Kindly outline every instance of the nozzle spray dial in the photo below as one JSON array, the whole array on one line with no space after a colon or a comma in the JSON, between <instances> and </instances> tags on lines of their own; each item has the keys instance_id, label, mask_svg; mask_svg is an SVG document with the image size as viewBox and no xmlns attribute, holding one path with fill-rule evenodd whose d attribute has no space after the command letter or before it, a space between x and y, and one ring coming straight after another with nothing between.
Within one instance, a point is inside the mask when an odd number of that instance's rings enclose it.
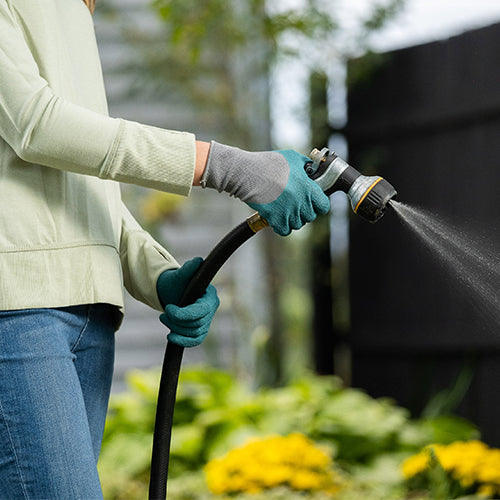
<instances>
[{"instance_id":1,"label":"nozzle spray dial","mask_svg":"<svg viewBox=\"0 0 500 500\"><path fill-rule=\"evenodd\" d=\"M350 200L353 211L373 223L378 221L384 214L388 201L398 194L394 187L382 177L376 176L364 176L334 153L325 148L321 150L315 149L310 154L312 161L305 164L306 174L319 185L328 196L337 191L342 191L346 193Z\"/></svg>"}]
</instances>

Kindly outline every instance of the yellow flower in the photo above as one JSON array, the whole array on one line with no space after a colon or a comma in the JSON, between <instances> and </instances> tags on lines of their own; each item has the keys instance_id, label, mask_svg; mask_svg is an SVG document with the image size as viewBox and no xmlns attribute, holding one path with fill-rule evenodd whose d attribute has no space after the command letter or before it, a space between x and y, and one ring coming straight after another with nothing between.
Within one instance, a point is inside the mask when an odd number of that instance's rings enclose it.
<instances>
[{"instance_id":1,"label":"yellow flower","mask_svg":"<svg viewBox=\"0 0 500 500\"><path fill-rule=\"evenodd\" d=\"M291 487L300 491L318 490L322 488L322 479L321 475L310 471L304 470L306 471L299 471L291 478L290 483Z\"/></svg>"},{"instance_id":2,"label":"yellow flower","mask_svg":"<svg viewBox=\"0 0 500 500\"><path fill-rule=\"evenodd\" d=\"M243 447L231 450L224 457L210 461L205 468L207 483L211 491L216 494L254 493L280 486L286 486L292 489L305 492L318 491L324 491L332 494L339 489L339 481L333 470L333 462L327 453L302 434L297 433L286 436L274 436L250 441Z\"/></svg>"},{"instance_id":3,"label":"yellow flower","mask_svg":"<svg viewBox=\"0 0 500 500\"><path fill-rule=\"evenodd\" d=\"M453 479L459 482L463 488L475 491L482 496L491 496L500 492L500 450L491 448L481 441L472 441L464 442L458 441L448 445L436 444L427 446L419 453L410 457L402 463L401 470L403 475L407 480L424 473L437 462L449 475Z\"/></svg>"},{"instance_id":4,"label":"yellow flower","mask_svg":"<svg viewBox=\"0 0 500 500\"><path fill-rule=\"evenodd\" d=\"M495 487L491 485L483 485L478 488L478 492L477 492L479 496L490 497L494 496L499 490Z\"/></svg>"},{"instance_id":5,"label":"yellow flower","mask_svg":"<svg viewBox=\"0 0 500 500\"><path fill-rule=\"evenodd\" d=\"M407 479L409 479L424 471L428 468L430 462L429 458L429 454L425 452L421 452L417 454L410 457L403 462L402 466L402 470L403 476Z\"/></svg>"}]
</instances>

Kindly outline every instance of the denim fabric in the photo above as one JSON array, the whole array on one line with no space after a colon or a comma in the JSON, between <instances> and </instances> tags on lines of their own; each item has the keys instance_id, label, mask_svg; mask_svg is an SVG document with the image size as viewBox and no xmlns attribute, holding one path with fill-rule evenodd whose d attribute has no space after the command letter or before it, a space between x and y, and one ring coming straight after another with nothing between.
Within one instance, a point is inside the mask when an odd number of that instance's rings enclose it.
<instances>
[{"instance_id":1,"label":"denim fabric","mask_svg":"<svg viewBox=\"0 0 500 500\"><path fill-rule=\"evenodd\" d=\"M103 432L111 383L114 359L115 307L100 304L56 309L35 309L0 312L0 500L69 500L86 500L103 499L96 465Z\"/></svg>"}]
</instances>

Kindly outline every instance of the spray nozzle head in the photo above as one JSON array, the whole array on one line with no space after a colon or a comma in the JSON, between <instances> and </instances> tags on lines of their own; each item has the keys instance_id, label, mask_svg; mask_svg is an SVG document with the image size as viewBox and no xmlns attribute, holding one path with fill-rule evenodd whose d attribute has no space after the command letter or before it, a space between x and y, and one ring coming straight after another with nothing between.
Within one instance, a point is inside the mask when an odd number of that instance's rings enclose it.
<instances>
[{"instance_id":1,"label":"spray nozzle head","mask_svg":"<svg viewBox=\"0 0 500 500\"><path fill-rule=\"evenodd\" d=\"M388 203L397 193L394 187L387 181L381 177L375 176L368 176L360 175L354 182L347 193L350 200L353 211L373 223L378 221L384 214Z\"/></svg>"},{"instance_id":2,"label":"spray nozzle head","mask_svg":"<svg viewBox=\"0 0 500 500\"><path fill-rule=\"evenodd\" d=\"M315 149L310 154L312 161L304 167L309 177L317 182L327 195L337 191L343 191L348 195L354 212L373 223L378 221L384 214L388 203L397 193L394 187L382 177L376 176L365 176L328 149L319 150Z\"/></svg>"}]
</instances>

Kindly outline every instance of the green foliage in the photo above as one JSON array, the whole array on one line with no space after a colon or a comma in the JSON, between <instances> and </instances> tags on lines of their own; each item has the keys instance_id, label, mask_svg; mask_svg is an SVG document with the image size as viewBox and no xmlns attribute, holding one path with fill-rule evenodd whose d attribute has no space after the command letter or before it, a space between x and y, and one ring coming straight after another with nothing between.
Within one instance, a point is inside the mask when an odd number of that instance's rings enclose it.
<instances>
[{"instance_id":1,"label":"green foliage","mask_svg":"<svg viewBox=\"0 0 500 500\"><path fill-rule=\"evenodd\" d=\"M105 497L116 500L129 500L146 498L146 486L149 480L149 472L156 403L158 377L156 372L132 372L127 378L128 385L130 390L126 393L113 396L110 406L110 411L108 415L99 464L100 475L103 479L103 488L105 492Z\"/></svg>"},{"instance_id":2,"label":"green foliage","mask_svg":"<svg viewBox=\"0 0 500 500\"><path fill-rule=\"evenodd\" d=\"M458 406L462 402L470 387L474 378L476 371L475 363L471 360L467 360L452 385L445 389L440 391L431 398L424 409L421 415L428 417L436 417L440 415L452 413Z\"/></svg>"},{"instance_id":3,"label":"green foliage","mask_svg":"<svg viewBox=\"0 0 500 500\"><path fill-rule=\"evenodd\" d=\"M135 37L136 44L141 41L140 46L151 76L161 92L168 90L196 107L199 126L207 129L220 140L251 149L268 147L269 140L268 123L269 119L268 86L269 70L278 55L284 53L296 55L296 50L281 43L282 36L289 33L311 40L323 39L335 26L331 15L326 15L318 0L309 0L303 7L270 12L263 0L248 0L237 2L225 0L208 0L201 2L194 0L151 0L151 6L162 21L163 31L162 38L153 40L143 33Z\"/></svg>"},{"instance_id":4,"label":"green foliage","mask_svg":"<svg viewBox=\"0 0 500 500\"><path fill-rule=\"evenodd\" d=\"M391 55L387 53L378 53L371 51L367 51L363 56L349 61L347 80L347 84L351 89L354 85L359 89L369 88L372 78L376 75L378 70L382 68L387 64L390 63Z\"/></svg>"},{"instance_id":5,"label":"green foliage","mask_svg":"<svg viewBox=\"0 0 500 500\"><path fill-rule=\"evenodd\" d=\"M265 0L247 0L243 2L229 2L225 0L207 0L201 3L195 0L152 0L152 5L167 26L167 42L177 48L182 46L188 50L191 62L198 60L200 55L219 48L225 51L239 49L254 41L264 42L273 55L278 49L279 37L284 33L291 32L311 38L324 37L327 32L335 28L331 10L325 10L318 0L310 0L302 6L272 13L267 9Z\"/></svg>"},{"instance_id":6,"label":"green foliage","mask_svg":"<svg viewBox=\"0 0 500 500\"><path fill-rule=\"evenodd\" d=\"M401 10L405 0L372 0L355 29L351 25L347 30L339 21L336 1L307 0L297 5L251 0L232 1L228 0L150 0L150 5L160 22L160 29L152 29L149 24L145 27L122 14L120 9L109 5L104 10L109 18L112 14L121 27L123 36L132 48L128 71L136 76L132 91L144 94L150 92L161 98L168 95L177 102L184 102L186 107L195 106L197 127L218 136L220 140L249 148L267 147L269 140L269 88L269 75L274 63L281 57L300 59L305 73L312 69L326 70L332 63L331 58L344 59L367 51L371 34L379 30Z\"/></svg>"},{"instance_id":7,"label":"green foliage","mask_svg":"<svg viewBox=\"0 0 500 500\"><path fill-rule=\"evenodd\" d=\"M358 488L382 488L386 499L401 482L397 469L403 458L432 442L446 442L477 437L477 432L471 424L454 417L444 417L415 421L409 419L408 412L386 399L373 399L360 390L344 388L338 378L313 376L305 377L286 387L253 391L228 373L205 367L185 369L181 375L175 414L171 453L171 488L179 492L174 498L211 498L200 496L201 479L191 482L197 489L196 497L185 484L187 477L194 477L210 459L221 455L241 444L249 437L300 432L317 442L328 446L339 464L352 475ZM146 498L159 371L132 372L128 377L129 392L112 397L99 466L106 498L110 500Z\"/></svg>"},{"instance_id":8,"label":"green foliage","mask_svg":"<svg viewBox=\"0 0 500 500\"><path fill-rule=\"evenodd\" d=\"M393 19L401 10L405 4L405 0L392 0L387 3L376 2L368 17L364 21L364 26L369 32L379 30L386 24L388 20Z\"/></svg>"}]
</instances>

